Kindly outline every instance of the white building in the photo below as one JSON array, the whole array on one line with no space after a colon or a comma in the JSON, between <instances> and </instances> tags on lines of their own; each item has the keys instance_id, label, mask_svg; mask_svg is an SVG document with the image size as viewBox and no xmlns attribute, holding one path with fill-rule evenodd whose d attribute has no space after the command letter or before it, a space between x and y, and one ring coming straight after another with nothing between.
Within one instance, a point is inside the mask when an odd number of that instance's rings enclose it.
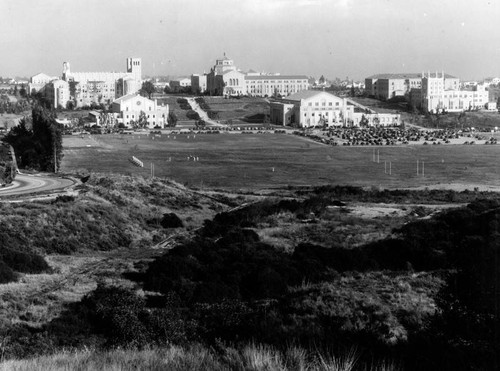
<instances>
[{"instance_id":1,"label":"white building","mask_svg":"<svg viewBox=\"0 0 500 371\"><path fill-rule=\"evenodd\" d=\"M32 76L28 84L28 91L27 89L28 94L35 94L35 93L43 91L46 85L52 80L57 79L57 77L51 77L43 73L39 73L39 74Z\"/></svg>"},{"instance_id":2,"label":"white building","mask_svg":"<svg viewBox=\"0 0 500 371\"><path fill-rule=\"evenodd\" d=\"M138 122L141 116L141 112L143 112L148 124L147 125L148 128L162 127L162 128L166 127L169 110L168 105L158 105L156 100L151 100L145 97L143 97L137 94L130 94L116 99L112 104L112 111L115 115L118 121L128 127L131 127L131 121Z\"/></svg>"},{"instance_id":3,"label":"white building","mask_svg":"<svg viewBox=\"0 0 500 371\"><path fill-rule=\"evenodd\" d=\"M254 76L256 75L249 76L245 76L246 94L250 96L274 96L278 95L283 96L288 96L303 90L307 90L308 86L308 77L304 75L264 75Z\"/></svg>"},{"instance_id":4,"label":"white building","mask_svg":"<svg viewBox=\"0 0 500 371\"><path fill-rule=\"evenodd\" d=\"M308 88L308 76L298 75L262 74L251 70L245 73L237 69L233 60L224 55L224 57L216 60L216 64L207 75L207 90L210 95L214 95L233 96L238 95L261 96L277 96L275 95L287 96Z\"/></svg>"},{"instance_id":5,"label":"white building","mask_svg":"<svg viewBox=\"0 0 500 371\"><path fill-rule=\"evenodd\" d=\"M485 108L489 100L488 91L481 85L477 85L471 90L458 90L458 83L452 85L446 84L445 75L438 73L434 74L429 73L422 78L422 85L420 99L420 104L416 101L412 102L416 107L420 107L427 112L439 112L443 111L454 112L458 112L471 109L481 109Z\"/></svg>"},{"instance_id":6,"label":"white building","mask_svg":"<svg viewBox=\"0 0 500 371\"><path fill-rule=\"evenodd\" d=\"M56 79L51 81L46 85L45 90L45 96L51 103L54 108L67 108L67 104L70 99L70 91L68 82L58 79Z\"/></svg>"},{"instance_id":7,"label":"white building","mask_svg":"<svg viewBox=\"0 0 500 371\"><path fill-rule=\"evenodd\" d=\"M93 103L98 104L103 103L108 104L112 102L117 98L125 95L134 93L140 90L142 83L142 70L140 58L126 58L126 72L75 72L71 71L69 62L64 62L63 67L62 80L67 81L70 85L70 92L71 98L74 102L76 107L88 106Z\"/></svg>"},{"instance_id":8,"label":"white building","mask_svg":"<svg viewBox=\"0 0 500 371\"><path fill-rule=\"evenodd\" d=\"M361 112L357 112L356 103L345 98L341 98L327 92L312 90L304 90L277 101L271 102L270 109L271 123L279 125L286 125L302 127L325 126L361 126L363 119L367 125L393 126L400 124L400 115L394 114L381 114L372 112L368 113L360 109Z\"/></svg>"}]
</instances>

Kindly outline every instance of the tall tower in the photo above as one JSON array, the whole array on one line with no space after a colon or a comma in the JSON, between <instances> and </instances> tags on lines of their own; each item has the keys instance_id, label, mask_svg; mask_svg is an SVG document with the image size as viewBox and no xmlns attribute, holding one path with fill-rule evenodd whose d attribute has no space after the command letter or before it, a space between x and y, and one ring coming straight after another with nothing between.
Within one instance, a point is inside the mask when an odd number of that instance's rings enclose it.
<instances>
[{"instance_id":1,"label":"tall tower","mask_svg":"<svg viewBox=\"0 0 500 371\"><path fill-rule=\"evenodd\" d=\"M137 82L139 86L142 80L142 67L141 58L127 58L127 72L131 78L132 77Z\"/></svg>"},{"instance_id":2,"label":"tall tower","mask_svg":"<svg viewBox=\"0 0 500 371\"><path fill-rule=\"evenodd\" d=\"M62 80L67 81L69 80L70 70L70 63L68 62L63 62L63 67Z\"/></svg>"}]
</instances>

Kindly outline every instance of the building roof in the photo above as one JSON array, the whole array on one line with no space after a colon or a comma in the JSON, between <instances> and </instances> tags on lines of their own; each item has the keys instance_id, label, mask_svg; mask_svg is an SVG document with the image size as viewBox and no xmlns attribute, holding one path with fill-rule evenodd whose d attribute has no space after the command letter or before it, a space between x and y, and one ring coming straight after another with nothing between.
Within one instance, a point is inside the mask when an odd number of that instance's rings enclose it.
<instances>
[{"instance_id":1,"label":"building roof","mask_svg":"<svg viewBox=\"0 0 500 371\"><path fill-rule=\"evenodd\" d=\"M224 75L225 75L229 73L233 73L236 72L242 75L243 75L245 74L235 69L232 69L230 70L225 71L221 74Z\"/></svg>"},{"instance_id":2,"label":"building roof","mask_svg":"<svg viewBox=\"0 0 500 371\"><path fill-rule=\"evenodd\" d=\"M128 100L134 98L140 94L136 93L133 93L131 94L125 95L113 101L113 103L120 103ZM143 96L142 98L144 98ZM146 97L145 99L147 99Z\"/></svg>"},{"instance_id":3,"label":"building roof","mask_svg":"<svg viewBox=\"0 0 500 371\"><path fill-rule=\"evenodd\" d=\"M303 90L296 93L290 95L284 98L286 100L290 100L299 101L302 99L308 99L316 96L320 94L327 94L332 96L338 98L338 97L328 92L323 91L319 90Z\"/></svg>"},{"instance_id":4,"label":"building roof","mask_svg":"<svg viewBox=\"0 0 500 371\"><path fill-rule=\"evenodd\" d=\"M245 80L282 80L286 79L291 80L296 79L307 80L308 78L307 76L303 75L259 75L257 76L245 76Z\"/></svg>"},{"instance_id":5,"label":"building roof","mask_svg":"<svg viewBox=\"0 0 500 371\"><path fill-rule=\"evenodd\" d=\"M422 73L383 73L381 74L377 74L367 77L367 79L415 79L422 78ZM445 73L445 78L455 78L457 77ZM431 77L436 76L436 73L430 73ZM424 72L424 76L428 75L429 74ZM443 74L441 73L437 72L439 73L437 74Z\"/></svg>"}]
</instances>

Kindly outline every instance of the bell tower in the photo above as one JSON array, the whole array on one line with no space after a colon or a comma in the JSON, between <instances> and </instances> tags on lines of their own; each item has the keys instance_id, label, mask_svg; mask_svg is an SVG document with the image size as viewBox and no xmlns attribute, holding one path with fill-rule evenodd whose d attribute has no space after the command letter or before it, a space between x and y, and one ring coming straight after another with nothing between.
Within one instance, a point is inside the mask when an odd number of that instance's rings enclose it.
<instances>
[{"instance_id":1,"label":"bell tower","mask_svg":"<svg viewBox=\"0 0 500 371\"><path fill-rule=\"evenodd\" d=\"M131 77L139 83L142 81L142 67L141 58L127 58L127 72L129 75Z\"/></svg>"},{"instance_id":2,"label":"bell tower","mask_svg":"<svg viewBox=\"0 0 500 371\"><path fill-rule=\"evenodd\" d=\"M70 63L68 62L63 62L63 67L62 80L67 81L69 81L70 69Z\"/></svg>"}]
</instances>

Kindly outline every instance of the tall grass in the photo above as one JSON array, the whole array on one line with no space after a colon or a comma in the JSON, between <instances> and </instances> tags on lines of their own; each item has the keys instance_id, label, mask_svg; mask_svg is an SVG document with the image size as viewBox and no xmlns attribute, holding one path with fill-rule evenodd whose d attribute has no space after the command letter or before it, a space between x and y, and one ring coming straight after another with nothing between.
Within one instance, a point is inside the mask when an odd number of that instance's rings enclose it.
<instances>
[{"instance_id":1,"label":"tall grass","mask_svg":"<svg viewBox=\"0 0 500 371\"><path fill-rule=\"evenodd\" d=\"M67 351L48 356L44 356L26 360L11 360L0 363L0 371L64 371L77 370L81 371L106 370L118 371L139 370L200 370L283 371L287 370L298 371L342 371L361 370L394 371L399 369L390 362L383 362L367 365L359 362L359 354L357 350L352 349L339 356L328 354L311 353L302 348L292 347L282 352L274 348L259 344L250 344L238 349L227 347L218 352L198 344L185 347L174 346L141 350L118 349L105 352L98 352L86 349L79 351Z\"/></svg>"}]
</instances>

